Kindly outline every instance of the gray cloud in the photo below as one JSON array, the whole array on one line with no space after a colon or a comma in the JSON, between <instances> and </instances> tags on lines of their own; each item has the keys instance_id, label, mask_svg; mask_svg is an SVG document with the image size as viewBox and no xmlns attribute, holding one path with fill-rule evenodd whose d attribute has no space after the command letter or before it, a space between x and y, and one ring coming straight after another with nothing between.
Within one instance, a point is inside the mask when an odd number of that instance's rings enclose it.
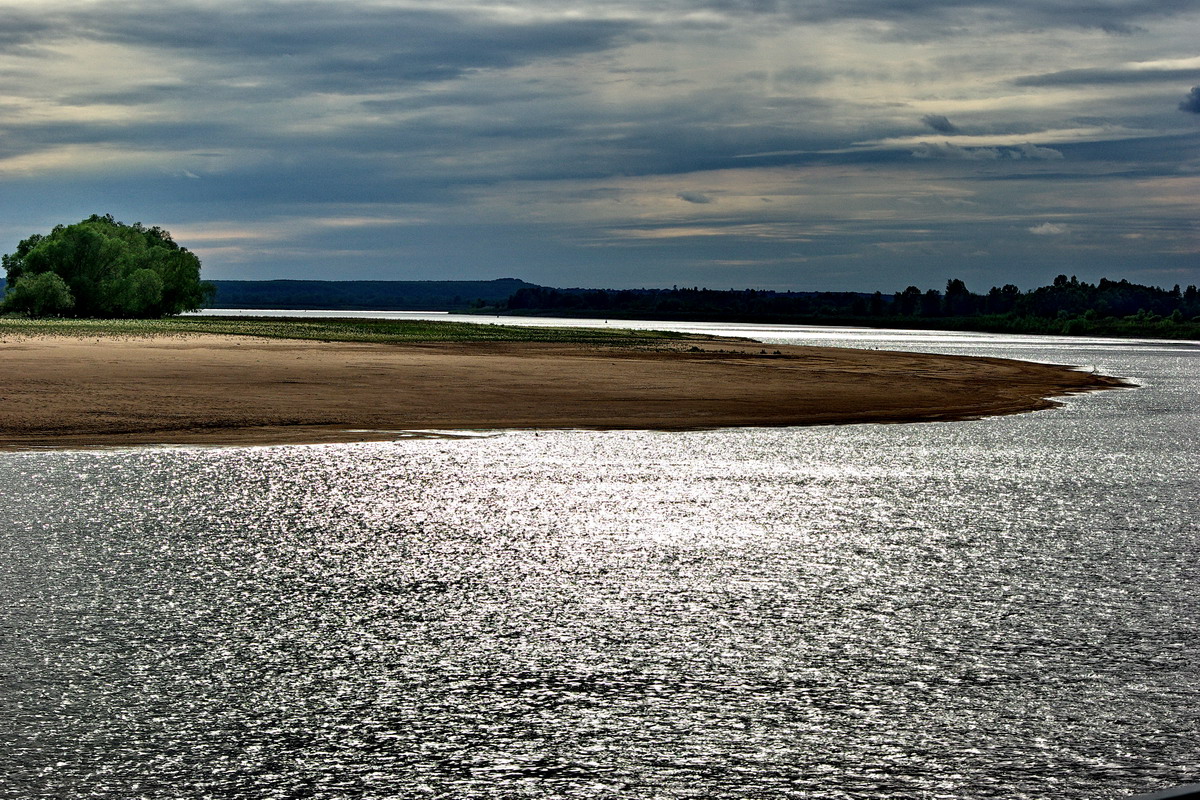
<instances>
[{"instance_id":1,"label":"gray cloud","mask_svg":"<svg viewBox=\"0 0 1200 800\"><path fill-rule=\"evenodd\" d=\"M481 14L316 0L219 5L192 0L151 3L144 0L115 6L50 7L35 14L0 9L0 49L36 45L52 37L84 30L93 38L169 49L224 54L228 57L257 61L284 60L301 69L331 68L336 72L378 74L405 79L437 79L473 68L509 66L537 58L603 50L621 39L677 38L681 30L728 28L728 23L677 18L658 23L643 20L635 1L629 14L587 14L587 3L578 18L507 22ZM663 7L685 13L702 7L721 12L731 20L749 17L773 17L802 24L861 19L879 20L911 28L906 35L930 37L942 34L938 21L957 27L974 24L1098 28L1116 32L1134 30L1136 23L1194 11L1191 0L1075 0L1051 4L1040 0L707 0L667 0ZM562 7L546 0L530 0L530 6Z\"/></svg>"},{"instance_id":2,"label":"gray cloud","mask_svg":"<svg viewBox=\"0 0 1200 800\"><path fill-rule=\"evenodd\" d=\"M893 34L898 38L927 39L950 34L975 24L1022 30L1032 27L1093 29L1116 35L1127 35L1143 30L1141 23L1194 12L1194 4L1189 0L1072 0L1050 3L1041 0L863 0L709 0L704 6L737 16L774 16L804 22L823 22L845 19L863 19L889 22L897 26Z\"/></svg>"},{"instance_id":3,"label":"gray cloud","mask_svg":"<svg viewBox=\"0 0 1200 800\"><path fill-rule=\"evenodd\" d=\"M1037 146L1030 143L1026 143L1006 151L1012 158L1021 158L1033 160L1058 160L1064 158L1062 151L1051 148Z\"/></svg>"},{"instance_id":4,"label":"gray cloud","mask_svg":"<svg viewBox=\"0 0 1200 800\"><path fill-rule=\"evenodd\" d=\"M131 114L128 122L111 122L105 114L92 121L71 113L69 121L46 122L39 118L0 117L4 155L13 157L58 145L105 144L172 153L191 148L260 152L253 160L355 161L369 155L391 159L404 154L407 174L438 174L448 184L515 175L519 152L499 159L494 156L438 166L448 155L494 150L503 140L554 142L535 159L525 158L529 173L545 174L555 162L553 151L581 142L574 129L595 115L562 88L506 83L476 86L463 79L487 70L497 73L543 60L573 58L614 48L635 26L627 20L532 18L515 22L471 14L388 8L354 3L265 3L226 7L168 2L156 5L134 3L117 8L61 7L34 18L0 10L0 53L14 42L30 68L8 81L8 91L62 106L112 105L158 113L151 120ZM61 97L39 77L40 55L70 40L146 48L165 56L179 55L198 68L192 75L167 83L151 72L145 84L82 81ZM304 124L304 106L288 107L290 100L351 97L368 97L357 107L341 99L345 114L321 124ZM600 172L597 160L613 150L611 144L580 157L559 156L566 173ZM508 113L486 113L486 107L503 105ZM272 114L291 124L271 125ZM402 125L388 116L405 115Z\"/></svg>"},{"instance_id":5,"label":"gray cloud","mask_svg":"<svg viewBox=\"0 0 1200 800\"><path fill-rule=\"evenodd\" d=\"M921 142L917 148L911 153L915 157L921 159L964 160L996 160L1002 157L1001 151L996 148L974 148L962 147L949 143L939 143Z\"/></svg>"},{"instance_id":6,"label":"gray cloud","mask_svg":"<svg viewBox=\"0 0 1200 800\"><path fill-rule=\"evenodd\" d=\"M960 129L955 125L944 115L935 115L932 114L922 117L922 123L939 133L950 134L960 133Z\"/></svg>"},{"instance_id":7,"label":"gray cloud","mask_svg":"<svg viewBox=\"0 0 1200 800\"><path fill-rule=\"evenodd\" d=\"M13 9L0 8L0 53L19 53L30 55L37 53L37 46L55 27L55 23L51 15L41 14L31 14Z\"/></svg>"},{"instance_id":8,"label":"gray cloud","mask_svg":"<svg viewBox=\"0 0 1200 800\"><path fill-rule=\"evenodd\" d=\"M1056 160L1064 158L1062 151L1026 143L1013 147L964 147L946 142L938 143L922 142L911 154L918 159L931 159L977 161L992 161L1001 159L1022 160Z\"/></svg>"},{"instance_id":9,"label":"gray cloud","mask_svg":"<svg viewBox=\"0 0 1200 800\"><path fill-rule=\"evenodd\" d=\"M774 71L771 76L776 82L790 83L805 86L828 83L834 76L829 70L816 68L811 66L795 66Z\"/></svg>"},{"instance_id":10,"label":"gray cloud","mask_svg":"<svg viewBox=\"0 0 1200 800\"><path fill-rule=\"evenodd\" d=\"M1190 80L1200 76L1200 69L1144 69L1122 68L1114 69L1087 68L1024 76L1013 80L1014 85L1031 87L1088 85L1150 83L1184 80Z\"/></svg>"},{"instance_id":11,"label":"gray cloud","mask_svg":"<svg viewBox=\"0 0 1200 800\"><path fill-rule=\"evenodd\" d=\"M632 22L597 18L503 22L476 14L318 2L280 4L271 2L224 7L175 3L54 11L35 19L20 17L0 37L0 49L9 41L27 46L48 44L84 32L92 41L150 47L156 50L190 53L221 66L232 75L252 75L270 82L268 88L277 97L290 90L293 94L315 91L365 92L399 85L444 82L480 69L504 69L544 59L567 57L609 49L636 28Z\"/></svg>"},{"instance_id":12,"label":"gray cloud","mask_svg":"<svg viewBox=\"0 0 1200 800\"><path fill-rule=\"evenodd\" d=\"M1200 85L1193 88L1186 98L1178 106L1179 110L1187 112L1200 114Z\"/></svg>"},{"instance_id":13,"label":"gray cloud","mask_svg":"<svg viewBox=\"0 0 1200 800\"><path fill-rule=\"evenodd\" d=\"M629 24L597 18L559 21L500 22L475 14L327 2L278 3L268 2L218 8L188 4L140 5L74 14L75 22L86 24L98 39L264 58L292 58L341 50L346 55L410 53L434 64L444 59L453 64L496 65L519 63L530 57L564 55L611 45L612 37L627 29Z\"/></svg>"},{"instance_id":14,"label":"gray cloud","mask_svg":"<svg viewBox=\"0 0 1200 800\"><path fill-rule=\"evenodd\" d=\"M1165 100L1098 91L1087 110L1039 86L1183 79L1172 71L1076 70L1018 79L1031 91L1014 93L1008 83L1015 53L1036 65L1047 40L1078 43L1082 59L1111 46L1089 32L1022 39L1026 31L1089 27L1129 31L1145 20L1194 9L1194 0L987 0L634 0L561 2L525 0L490 13L488 0L468 12L359 0L245 3L199 0L101 4L64 0L30 15L0 9L0 73L10 100L0 110L0 209L0 229L24 236L29 219L61 221L102 210L127 219L249 232L244 252L226 256L217 245L205 262L213 277L301 277L342 269L346 278L509 274L550 283L669 284L702 274L723 285L724 264L746 261L736 283L873 289L893 269L899 289L928 267L990 249L1004 282L1048 267L1106 223L1130 224L1122 193L1134 178L1147 229L1168 230L1174 213L1194 233L1194 209L1174 210L1172 190L1156 195L1152 178L1178 175L1178 153L1195 150L1200 134L1173 132L1146 105ZM946 115L921 118L930 140L913 150L862 145L913 135L917 103L933 97L957 97L970 112L970 131L994 133L997 142L1037 141L1045 130L1145 130L1141 137L1082 143L975 146ZM718 236L617 240L596 231L678 224L687 202L721 209ZM413 222L353 233L304 220L357 216L379 220L393 214ZM1071 208L1071 236L1011 235L1059 214ZM906 53L902 44L865 52L870 37L934 40L950 31L955 40ZM1114 264L1169 258L1139 238L1139 260L1115 247L1088 256ZM963 34L1007 36L1005 51L982 57L961 43ZM1147 31L1141 58L1178 58L1176 42ZM286 240L253 234L282 220L307 233ZM933 171L948 202L906 202L929 196ZM83 58L122 48L91 74ZM819 27L842 19L875 19L884 24ZM700 7L720 11L694 23L682 19ZM826 35L831 45L806 51L803 42ZM1200 85L1180 108L1200 105ZM1105 114L1086 125L1079 111Z\"/></svg>"}]
</instances>

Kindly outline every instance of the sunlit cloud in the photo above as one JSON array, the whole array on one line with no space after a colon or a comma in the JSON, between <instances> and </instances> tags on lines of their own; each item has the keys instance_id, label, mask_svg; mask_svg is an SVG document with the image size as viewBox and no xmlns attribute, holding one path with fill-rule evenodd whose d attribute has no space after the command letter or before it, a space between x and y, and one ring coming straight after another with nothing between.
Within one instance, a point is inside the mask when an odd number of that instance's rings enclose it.
<instances>
[{"instance_id":1,"label":"sunlit cloud","mask_svg":"<svg viewBox=\"0 0 1200 800\"><path fill-rule=\"evenodd\" d=\"M1068 233L1068 227L1062 224L1046 222L1039 225L1028 228L1028 232L1040 236L1056 236Z\"/></svg>"}]
</instances>

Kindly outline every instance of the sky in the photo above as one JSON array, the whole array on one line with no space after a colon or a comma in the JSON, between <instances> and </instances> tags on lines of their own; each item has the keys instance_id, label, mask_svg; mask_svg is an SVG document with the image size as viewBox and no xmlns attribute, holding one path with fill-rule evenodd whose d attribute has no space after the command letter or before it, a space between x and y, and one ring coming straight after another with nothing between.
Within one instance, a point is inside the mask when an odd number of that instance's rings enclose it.
<instances>
[{"instance_id":1,"label":"sky","mask_svg":"<svg viewBox=\"0 0 1200 800\"><path fill-rule=\"evenodd\" d=\"M97 213L164 228L201 258L205 278L439 280L514 277L550 286L743 288L858 291L942 288L953 277L979 292L1008 283L1032 289L1062 274L1171 286L1200 283L1200 3L1186 0L489 0L316 0L301 2L0 0L0 252L11 252L22 238Z\"/></svg>"}]
</instances>

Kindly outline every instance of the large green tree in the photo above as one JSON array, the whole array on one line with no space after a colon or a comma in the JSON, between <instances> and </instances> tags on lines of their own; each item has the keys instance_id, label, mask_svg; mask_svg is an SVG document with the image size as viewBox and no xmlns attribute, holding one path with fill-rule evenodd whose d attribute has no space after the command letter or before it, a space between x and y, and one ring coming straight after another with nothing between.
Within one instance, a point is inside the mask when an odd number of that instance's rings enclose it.
<instances>
[{"instance_id":1,"label":"large green tree","mask_svg":"<svg viewBox=\"0 0 1200 800\"><path fill-rule=\"evenodd\" d=\"M94 215L74 225L58 225L47 235L35 234L20 242L15 252L2 256L9 292L4 308L37 315L70 311L74 316L140 318L158 317L198 309L212 296L213 286L200 280L200 261L193 253L175 243L168 232L160 228L118 222L110 215ZM52 303L32 303L31 298L45 296L52 285L40 276L51 274L58 276L70 294L65 298L58 295Z\"/></svg>"}]
</instances>

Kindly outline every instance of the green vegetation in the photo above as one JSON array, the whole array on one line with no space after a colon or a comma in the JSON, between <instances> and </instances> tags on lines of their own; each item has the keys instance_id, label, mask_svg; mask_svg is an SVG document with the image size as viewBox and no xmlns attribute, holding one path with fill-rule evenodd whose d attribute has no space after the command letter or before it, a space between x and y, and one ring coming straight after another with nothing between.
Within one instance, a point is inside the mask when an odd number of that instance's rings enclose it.
<instances>
[{"instance_id":1,"label":"green vegetation","mask_svg":"<svg viewBox=\"0 0 1200 800\"><path fill-rule=\"evenodd\" d=\"M963 330L1044 334L1200 339L1200 291L1195 287L1166 289L1104 279L1093 285L1060 274L1052 285L1025 292L1010 283L981 295L970 292L962 280L948 280L945 292L911 286L892 295L843 292L720 291L697 288L622 290L549 289L541 287L521 289L508 299L507 312L519 314L547 314L622 318L700 320Z\"/></svg>"},{"instance_id":2,"label":"green vegetation","mask_svg":"<svg viewBox=\"0 0 1200 800\"><path fill-rule=\"evenodd\" d=\"M126 225L106 216L94 215L74 225L55 227L48 235L35 234L20 242L14 253L3 255L2 266L7 272L7 290L1 310L25 314L32 317L73 316L91 318L155 318L200 308L212 293L212 286L200 281L200 259L173 241L169 233L158 227L147 228L140 224Z\"/></svg>"},{"instance_id":3,"label":"green vegetation","mask_svg":"<svg viewBox=\"0 0 1200 800\"><path fill-rule=\"evenodd\" d=\"M62 316L73 308L74 300L69 287L55 272L46 272L23 276L5 296L3 306L7 309L17 309L32 317Z\"/></svg>"},{"instance_id":4,"label":"green vegetation","mask_svg":"<svg viewBox=\"0 0 1200 800\"><path fill-rule=\"evenodd\" d=\"M138 337L180 336L210 334L325 341L386 343L459 342L557 342L611 346L644 347L702 338L680 333L589 328L544 328L434 321L334 319L309 319L250 317L179 317L145 320L32 319L0 317L0 336Z\"/></svg>"}]
</instances>

